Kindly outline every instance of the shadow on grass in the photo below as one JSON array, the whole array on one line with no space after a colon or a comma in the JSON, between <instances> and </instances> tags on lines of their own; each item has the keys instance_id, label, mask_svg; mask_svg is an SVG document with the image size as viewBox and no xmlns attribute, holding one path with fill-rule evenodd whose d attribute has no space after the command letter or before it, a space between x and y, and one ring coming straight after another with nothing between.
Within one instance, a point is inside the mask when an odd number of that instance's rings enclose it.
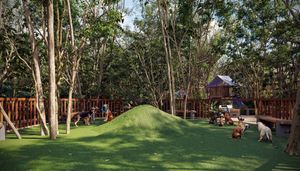
<instances>
[{"instance_id":1,"label":"shadow on grass","mask_svg":"<svg viewBox=\"0 0 300 171\"><path fill-rule=\"evenodd\" d=\"M257 142L257 136L256 127L251 127L240 140L235 140L231 139L231 132L234 127L219 127L212 125L208 125L207 122L199 121L188 122L184 121L170 123L162 123L160 127L152 127L128 126L124 125L112 130L102 130L102 126L103 122L97 122L96 125L73 127L71 135L59 135L60 138L54 141L46 139L34 140L36 139L27 139L19 141L14 140L10 140L6 143L0 143L0 164L2 169L7 170L93 170L108 169L130 170L134 169L139 170L270 170L274 169L283 170L299 170L299 157L292 157L285 155L282 151L286 140L280 139L274 136L274 145L267 143L261 143ZM27 131L31 137L34 132ZM157 122L161 122L159 118L155 118Z\"/></svg>"}]
</instances>

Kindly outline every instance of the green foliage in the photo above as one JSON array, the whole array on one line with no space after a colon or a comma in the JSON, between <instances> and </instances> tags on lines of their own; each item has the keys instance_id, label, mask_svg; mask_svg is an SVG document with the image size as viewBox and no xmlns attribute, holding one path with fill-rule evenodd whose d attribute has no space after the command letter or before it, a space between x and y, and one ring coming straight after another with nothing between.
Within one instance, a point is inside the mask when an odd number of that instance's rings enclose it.
<instances>
[{"instance_id":1,"label":"green foliage","mask_svg":"<svg viewBox=\"0 0 300 171\"><path fill-rule=\"evenodd\" d=\"M94 18L90 18L90 19L87 23L87 27L85 28L82 35L93 39L98 39L104 37L115 37L120 29L119 22L121 22L122 18L122 14L119 10L111 9L113 10L109 10L105 15L105 17L101 17L101 16Z\"/></svg>"},{"instance_id":2,"label":"green foliage","mask_svg":"<svg viewBox=\"0 0 300 171\"><path fill-rule=\"evenodd\" d=\"M221 16L219 21L223 26L222 32L214 44L214 48L217 55L224 56L228 62L221 65L220 72L233 77L236 81L242 85L241 89L243 97L254 97L258 95L265 97L287 97L295 95L297 77L298 73L295 69L299 60L299 44L296 39L300 37L299 29L291 19L286 7L281 2L269 1L248 1L232 1L231 15L227 17L222 17L224 13L216 13Z\"/></svg>"},{"instance_id":3,"label":"green foliage","mask_svg":"<svg viewBox=\"0 0 300 171\"><path fill-rule=\"evenodd\" d=\"M19 32L8 23L6 23L4 28L0 28L0 44L0 73L2 74L6 67L7 73L4 83L1 83L0 88L0 96L9 97L31 97L34 91L33 82L31 78L31 72L25 64L20 58L27 61L31 52L30 53L30 48L28 42L27 43L28 38L28 34L23 34Z\"/></svg>"},{"instance_id":4,"label":"green foliage","mask_svg":"<svg viewBox=\"0 0 300 171\"><path fill-rule=\"evenodd\" d=\"M171 45L173 66L175 74L176 88L186 87L187 81L191 81L191 94L195 97L204 97L205 93L204 87L212 74L224 74L232 76L241 86L241 96L254 97L253 92L258 91L263 97L287 97L294 94L298 76L298 64L300 60L299 42L300 32L297 24L281 1L206 1L187 0L189 1L168 1L169 13L167 26ZM158 97L166 97L167 83L167 73L160 19L158 14L156 1L143 1L143 15L134 21L136 30L130 31L121 27L126 11L120 8L120 0L106 1L94 1L71 1L71 7L75 36L75 42L78 47L82 42L86 42L82 52L82 60L79 69L79 79L75 92L75 97L95 97L122 98L129 100L143 98L153 101ZM5 63L4 53L10 49L9 40L14 42L18 52L26 61L30 61L31 51L29 47L29 38L24 21L21 1L12 2L4 1L5 9L3 15L3 22L6 29L1 31L0 51L2 55L0 59L0 71L4 71ZM57 19L57 7L62 21L62 46L56 49L64 53L60 62L63 63L61 90L62 97L66 97L69 86L68 81L70 77L72 49L69 36L69 23L65 5L63 1L55 1L54 5L55 17L55 31L58 27ZM33 91L33 80L31 76L31 72L20 59L14 57L10 67L13 71L7 79L1 90L2 96L22 96L17 93L23 91L29 96ZM29 3L30 9L34 23L36 39L39 43L43 84L47 88L48 82L47 49L42 34L43 22L43 2L34 0ZM211 31L212 22L220 26L214 35ZM214 66L220 66L217 70ZM81 84L81 92L78 91Z\"/></svg>"}]
</instances>

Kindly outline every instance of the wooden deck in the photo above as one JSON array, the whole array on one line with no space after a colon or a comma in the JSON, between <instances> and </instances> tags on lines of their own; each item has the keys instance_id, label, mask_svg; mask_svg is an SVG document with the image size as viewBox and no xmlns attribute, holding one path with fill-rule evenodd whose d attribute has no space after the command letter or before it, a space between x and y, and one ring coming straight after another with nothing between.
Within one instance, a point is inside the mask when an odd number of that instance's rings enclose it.
<instances>
[{"instance_id":1,"label":"wooden deck","mask_svg":"<svg viewBox=\"0 0 300 171\"><path fill-rule=\"evenodd\" d=\"M288 137L291 128L292 120L276 118L271 116L257 115L259 116L256 116L259 121L263 122L263 123L271 128L276 131L276 135L282 137Z\"/></svg>"}]
</instances>

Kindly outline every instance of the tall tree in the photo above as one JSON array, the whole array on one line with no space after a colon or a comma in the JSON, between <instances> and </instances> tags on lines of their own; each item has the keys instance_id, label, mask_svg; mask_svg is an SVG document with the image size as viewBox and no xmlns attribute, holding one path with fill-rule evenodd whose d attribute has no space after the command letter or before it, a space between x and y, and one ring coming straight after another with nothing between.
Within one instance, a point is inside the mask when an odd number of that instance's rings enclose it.
<instances>
[{"instance_id":1,"label":"tall tree","mask_svg":"<svg viewBox=\"0 0 300 171\"><path fill-rule=\"evenodd\" d=\"M79 62L79 60L77 60L77 53L73 53L72 54L72 68L70 84L69 90L68 101L67 117L66 128L66 133L69 134L70 132L70 126L72 107L72 97L75 83L75 79L76 79ZM68 11L68 15L70 28L70 33L71 41L72 51L75 52L76 50L75 42L73 25L71 8L70 1L68 0L66 0L67 4Z\"/></svg>"},{"instance_id":2,"label":"tall tree","mask_svg":"<svg viewBox=\"0 0 300 171\"><path fill-rule=\"evenodd\" d=\"M105 96L109 96L117 92L110 92L108 84L112 82L104 82L110 80L109 67L111 62L120 55L118 47L118 41L117 37L121 39L123 32L122 34L120 24L122 21L122 10L116 5L120 0L116 0L114 1L95 1L92 3L87 3L83 4L85 13L84 16L84 27L82 32L87 40L86 48L92 49L89 51L84 51L86 57L82 59L82 63L80 67L80 75L79 73L81 83L84 85L88 82L88 88L83 90L86 95L95 97L96 96L101 97ZM86 74L91 77L82 76Z\"/></svg>"},{"instance_id":3,"label":"tall tree","mask_svg":"<svg viewBox=\"0 0 300 171\"><path fill-rule=\"evenodd\" d=\"M295 104L293 113L292 122L291 132L289 136L287 146L286 144L285 152L289 154L290 155L298 155L298 143L300 135L300 83L298 83L298 87L296 99L296 104ZM292 17L293 24L298 28L298 31L300 31L300 15L299 4L298 4L291 0L292 1L286 0L287 1L283 0L282 1L285 5L285 6L289 11L289 12ZM299 71L295 74L297 79L299 75L300 55L299 50L295 55L297 55L297 67L296 71ZM295 43L298 43L297 47L299 48L300 41L299 43L299 41Z\"/></svg>"},{"instance_id":4,"label":"tall tree","mask_svg":"<svg viewBox=\"0 0 300 171\"><path fill-rule=\"evenodd\" d=\"M294 107L292 121L291 131L289 136L287 146L286 144L285 152L289 154L290 155L298 155L298 143L300 135L300 99L300 85L298 88L296 100L296 103Z\"/></svg>"},{"instance_id":5,"label":"tall tree","mask_svg":"<svg viewBox=\"0 0 300 171\"><path fill-rule=\"evenodd\" d=\"M49 73L49 107L48 109L50 121L50 139L55 140L57 135L56 108L56 87L55 68L55 55L54 36L54 17L53 6L53 2L52 0L48 0L47 3L47 15L48 21L47 25L48 31L48 53Z\"/></svg>"},{"instance_id":6,"label":"tall tree","mask_svg":"<svg viewBox=\"0 0 300 171\"><path fill-rule=\"evenodd\" d=\"M172 37L172 42L174 42L175 51L177 55L178 61L177 67L179 68L177 72L177 77L176 79L180 87L181 91L184 90L184 118L186 118L187 112L187 102L188 98L192 97L196 97L195 92L200 92L201 88L196 86L199 84L204 84L204 87L207 83L209 70L213 66L217 59L217 58L212 56L210 51L211 43L210 43L213 39L214 35L213 31L215 26L213 24L214 18L213 18L218 2L211 3L210 1L192 1L174 1L174 3L178 3L178 5L174 4L174 13L177 13L177 17L173 17L173 19L171 23L173 32ZM179 9L176 11L177 7Z\"/></svg>"},{"instance_id":7,"label":"tall tree","mask_svg":"<svg viewBox=\"0 0 300 171\"><path fill-rule=\"evenodd\" d=\"M165 0L157 0L157 3L159 14L161 25L162 32L163 36L164 47L165 51L165 58L166 60L168 81L169 89L170 107L171 111L170 111L172 115L175 115L176 110L175 91L175 81L173 65L173 59L171 46L171 42L170 37L171 35L169 31L169 24L170 18L169 20L170 15L169 10L169 3Z\"/></svg>"},{"instance_id":8,"label":"tall tree","mask_svg":"<svg viewBox=\"0 0 300 171\"><path fill-rule=\"evenodd\" d=\"M32 52L33 65L34 69L34 75L33 73L34 78L36 91L35 90L36 96L37 106L37 110L40 116L41 122L41 135L49 135L49 130L46 124L46 117L44 103L44 95L42 83L41 74L39 52L37 41L34 34L34 27L32 21L30 12L28 6L28 2L27 0L23 0L23 5L24 13L28 30L29 31L30 41Z\"/></svg>"}]
</instances>

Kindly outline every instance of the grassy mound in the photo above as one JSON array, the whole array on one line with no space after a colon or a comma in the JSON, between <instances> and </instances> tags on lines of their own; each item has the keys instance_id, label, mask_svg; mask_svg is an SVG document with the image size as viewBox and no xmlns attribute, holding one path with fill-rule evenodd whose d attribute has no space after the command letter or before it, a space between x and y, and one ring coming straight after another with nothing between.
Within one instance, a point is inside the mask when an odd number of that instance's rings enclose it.
<instances>
[{"instance_id":1,"label":"grassy mound","mask_svg":"<svg viewBox=\"0 0 300 171\"><path fill-rule=\"evenodd\" d=\"M191 125L191 123L178 117L173 116L154 107L150 105L142 105L134 108L128 111L117 117L112 121L95 128L95 131L104 134L116 134L120 133L121 134L142 135L150 137L165 136L176 134L183 134L182 128Z\"/></svg>"}]
</instances>

